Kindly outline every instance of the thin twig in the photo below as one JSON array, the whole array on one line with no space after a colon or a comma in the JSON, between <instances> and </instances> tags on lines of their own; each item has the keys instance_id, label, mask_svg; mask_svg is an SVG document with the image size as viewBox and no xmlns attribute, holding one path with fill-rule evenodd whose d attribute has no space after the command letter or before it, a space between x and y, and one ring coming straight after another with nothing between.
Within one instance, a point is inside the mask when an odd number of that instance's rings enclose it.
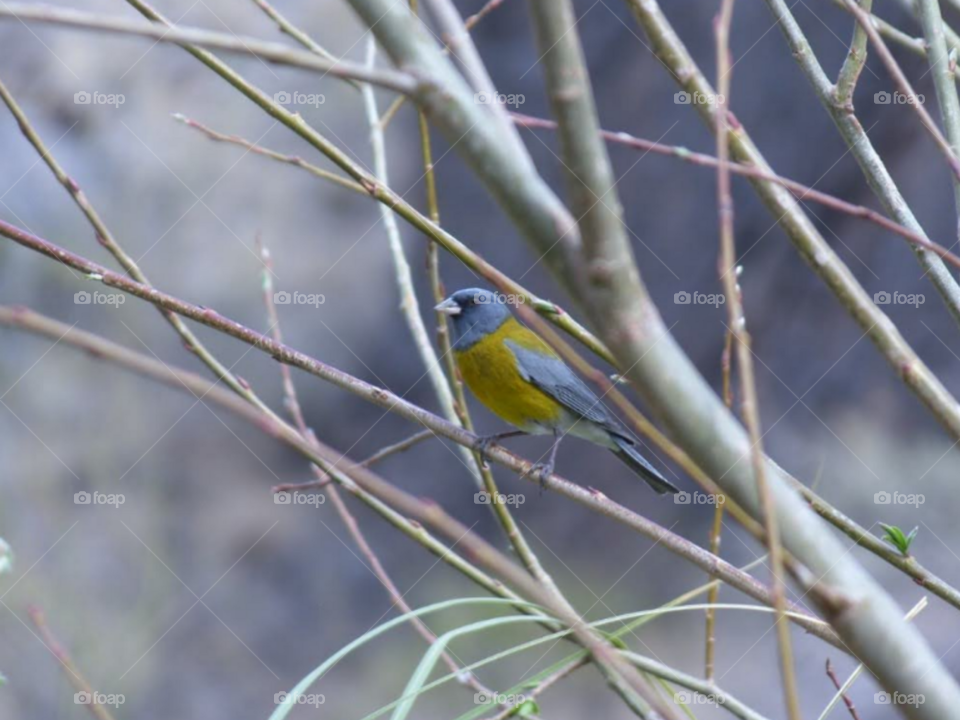
<instances>
[{"instance_id":1,"label":"thin twig","mask_svg":"<svg viewBox=\"0 0 960 720\"><path fill-rule=\"evenodd\" d=\"M273 262L269 252L258 235L255 243L263 265L262 276L262 293L269 324L269 331L274 340L279 343L283 342L280 320L274 300L273 271ZM284 404L302 435L307 439L311 432L305 420L292 377L289 366L281 364L280 371L284 396Z\"/></svg>"},{"instance_id":2,"label":"thin twig","mask_svg":"<svg viewBox=\"0 0 960 720\"><path fill-rule=\"evenodd\" d=\"M705 678L711 683L714 679L715 666L716 624L716 611L712 606L718 602L720 589L720 585L714 585L708 592L707 602L710 607L706 610L705 647ZM725 339L721 359L722 391L721 395L724 403L728 410L733 410L733 388L731 372L734 335L731 329L727 328L724 335ZM717 502L714 509L714 516L710 534L709 545L710 552L719 556L721 546L724 510L725 503ZM738 282L735 292L740 292ZM740 301L742 307L742 295Z\"/></svg>"},{"instance_id":3,"label":"thin twig","mask_svg":"<svg viewBox=\"0 0 960 720\"><path fill-rule=\"evenodd\" d=\"M68 680L78 694L83 696L87 700L84 704L96 720L113 720L112 716L105 706L96 701L99 695L81 673L66 650L53 634L46 621L43 611L38 606L30 606L27 610L28 615L36 628L45 647L51 652L61 665L64 670Z\"/></svg>"},{"instance_id":4,"label":"thin twig","mask_svg":"<svg viewBox=\"0 0 960 720\"><path fill-rule=\"evenodd\" d=\"M338 62L340 59L315 42L309 35L294 25L278 10L266 0L253 0L256 5L277 25L281 32L288 35L311 52L334 62ZM350 81L358 90L360 85L352 81Z\"/></svg>"},{"instance_id":5,"label":"thin twig","mask_svg":"<svg viewBox=\"0 0 960 720\"><path fill-rule=\"evenodd\" d=\"M750 341L739 287L734 232L734 210L728 166L729 148L729 111L732 65L729 47L729 36L735 0L724 0L715 24L719 107L716 114L717 124L716 130L718 167L718 219L720 227L720 248L719 268L725 291L729 322L727 331L733 334L743 402L742 413L749 435L753 469L760 501L771 562L775 615L774 623L777 633L785 703L790 720L801 720L801 715L789 624L784 621L787 612L783 554L777 513L772 492L768 485L762 442L762 433Z\"/></svg>"},{"instance_id":6,"label":"thin twig","mask_svg":"<svg viewBox=\"0 0 960 720\"><path fill-rule=\"evenodd\" d=\"M842 686L834 671L829 657L826 661L826 673L834 685L836 689L842 698L853 720L861 720L853 702L842 689Z\"/></svg>"},{"instance_id":7,"label":"thin twig","mask_svg":"<svg viewBox=\"0 0 960 720\"><path fill-rule=\"evenodd\" d=\"M392 455L403 452L424 440L436 437L430 430L422 430L403 440L383 448L377 451L361 462L361 466L369 467L379 462Z\"/></svg>"},{"instance_id":8,"label":"thin twig","mask_svg":"<svg viewBox=\"0 0 960 720\"><path fill-rule=\"evenodd\" d=\"M716 609L711 607L706 610L705 647L705 671L704 675L707 681L712 683L715 678ZM709 551L715 555L720 556L724 509L724 503L716 502L714 509L714 515L709 538ZM707 604L713 606L718 602L720 586L716 584L708 593Z\"/></svg>"},{"instance_id":9,"label":"thin twig","mask_svg":"<svg viewBox=\"0 0 960 720\"><path fill-rule=\"evenodd\" d=\"M13 2L5 3L0 6L0 19L16 19L22 21L34 21L90 30L145 37L159 42L219 49L223 51L255 56L264 61L318 72L335 78L356 80L373 84L405 94L410 94L421 90L424 84L407 73L385 69L370 69L348 61L331 60L313 53L293 49L283 44L196 28L170 27L133 21L117 16L98 14L41 4Z\"/></svg>"},{"instance_id":10,"label":"thin twig","mask_svg":"<svg viewBox=\"0 0 960 720\"><path fill-rule=\"evenodd\" d=\"M391 444L374 453L359 463L362 467L370 467L392 455L403 452L427 439L436 438L436 434L430 430L422 430L396 443ZM330 484L333 480L325 475L313 481L302 483L286 483L275 485L270 492L276 493L322 488Z\"/></svg>"},{"instance_id":11,"label":"thin twig","mask_svg":"<svg viewBox=\"0 0 960 720\"><path fill-rule=\"evenodd\" d=\"M254 154L260 155L304 170L322 179L327 180L369 198L369 192L359 183L305 161L302 157L280 153L258 145L238 135L230 135L216 131L187 116L176 113L171 116L188 127L198 130L213 141L234 144Z\"/></svg>"}]
</instances>

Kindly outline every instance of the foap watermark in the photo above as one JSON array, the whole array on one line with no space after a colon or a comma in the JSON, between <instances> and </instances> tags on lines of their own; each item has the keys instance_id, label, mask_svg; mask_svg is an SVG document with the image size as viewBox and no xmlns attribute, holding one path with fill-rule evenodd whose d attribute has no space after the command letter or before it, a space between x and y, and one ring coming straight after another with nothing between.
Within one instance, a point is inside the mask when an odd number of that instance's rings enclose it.
<instances>
[{"instance_id":1,"label":"foap watermark","mask_svg":"<svg viewBox=\"0 0 960 720\"><path fill-rule=\"evenodd\" d=\"M925 696L922 694L907 694L896 692L892 693L884 692L879 692L874 694L874 703L878 705L907 705L917 707L925 702Z\"/></svg>"},{"instance_id":2,"label":"foap watermark","mask_svg":"<svg viewBox=\"0 0 960 720\"><path fill-rule=\"evenodd\" d=\"M726 101L724 94L702 93L698 91L691 93L684 91L680 91L674 94L674 103L680 105L709 105L722 104Z\"/></svg>"},{"instance_id":3,"label":"foap watermark","mask_svg":"<svg viewBox=\"0 0 960 720\"><path fill-rule=\"evenodd\" d=\"M322 294L280 291L274 293L273 298L274 303L278 305L311 305L315 307L325 303L325 296Z\"/></svg>"},{"instance_id":4,"label":"foap watermark","mask_svg":"<svg viewBox=\"0 0 960 720\"><path fill-rule=\"evenodd\" d=\"M478 692L474 694L474 703L477 705L488 705L493 704L505 706L515 706L523 704L526 700L526 696L522 694L508 694L493 692Z\"/></svg>"},{"instance_id":5,"label":"foap watermark","mask_svg":"<svg viewBox=\"0 0 960 720\"><path fill-rule=\"evenodd\" d=\"M322 694L303 694L295 695L286 691L282 691L274 694L274 701L276 705L285 704L310 705L317 707L325 703L325 696Z\"/></svg>"},{"instance_id":6,"label":"foap watermark","mask_svg":"<svg viewBox=\"0 0 960 720\"><path fill-rule=\"evenodd\" d=\"M125 295L122 293L103 293L96 291L92 293L85 291L80 291L74 294L74 304L79 305L111 305L118 306L125 303Z\"/></svg>"},{"instance_id":7,"label":"foap watermark","mask_svg":"<svg viewBox=\"0 0 960 720\"><path fill-rule=\"evenodd\" d=\"M925 503L925 496L921 494L906 493L881 491L874 494L874 503L880 505L910 505L917 507Z\"/></svg>"},{"instance_id":8,"label":"foap watermark","mask_svg":"<svg viewBox=\"0 0 960 720\"><path fill-rule=\"evenodd\" d=\"M74 703L80 705L95 705L118 707L126 702L124 694L108 694L97 692L80 691L74 694Z\"/></svg>"},{"instance_id":9,"label":"foap watermark","mask_svg":"<svg viewBox=\"0 0 960 720\"><path fill-rule=\"evenodd\" d=\"M673 495L675 504L694 505L722 505L725 501L725 495L721 494L713 494L696 491L692 493L682 491Z\"/></svg>"},{"instance_id":10,"label":"foap watermark","mask_svg":"<svg viewBox=\"0 0 960 720\"><path fill-rule=\"evenodd\" d=\"M320 493L309 494L298 492L288 493L290 492L278 492L274 494L274 504L283 505L311 505L318 507L325 503L325 496Z\"/></svg>"},{"instance_id":11,"label":"foap watermark","mask_svg":"<svg viewBox=\"0 0 960 720\"><path fill-rule=\"evenodd\" d=\"M715 307L725 304L725 295L721 293L713 294L705 294L696 291L692 293L685 291L681 291L674 294L674 303L680 305L712 305Z\"/></svg>"},{"instance_id":12,"label":"foap watermark","mask_svg":"<svg viewBox=\"0 0 960 720\"><path fill-rule=\"evenodd\" d=\"M890 93L885 91L881 91L874 94L874 103L880 105L921 105L925 103L925 98L923 94L909 95L898 92Z\"/></svg>"},{"instance_id":13,"label":"foap watermark","mask_svg":"<svg viewBox=\"0 0 960 720\"><path fill-rule=\"evenodd\" d=\"M522 494L508 494L499 493L492 494L486 491L480 491L474 495L474 500L475 504L489 505L492 504L511 505L518 506L524 504L526 497Z\"/></svg>"},{"instance_id":14,"label":"foap watermark","mask_svg":"<svg viewBox=\"0 0 960 720\"><path fill-rule=\"evenodd\" d=\"M525 103L525 96L522 94L505 94L497 92L492 92L482 91L474 94L474 98L475 104L482 105L491 105L495 104L515 106L519 106Z\"/></svg>"},{"instance_id":15,"label":"foap watermark","mask_svg":"<svg viewBox=\"0 0 960 720\"><path fill-rule=\"evenodd\" d=\"M74 94L74 103L78 105L110 105L117 107L125 103L125 96L122 94L111 94L96 92L80 91Z\"/></svg>"},{"instance_id":16,"label":"foap watermark","mask_svg":"<svg viewBox=\"0 0 960 720\"><path fill-rule=\"evenodd\" d=\"M725 703L725 697L712 694L703 694L688 690L684 690L674 693L674 700L677 704L686 705L709 705L720 706Z\"/></svg>"},{"instance_id":17,"label":"foap watermark","mask_svg":"<svg viewBox=\"0 0 960 720\"><path fill-rule=\"evenodd\" d=\"M325 103L325 95L317 93L308 93L280 91L274 94L274 101L281 105L293 105L297 106L306 105L317 107Z\"/></svg>"},{"instance_id":18,"label":"foap watermark","mask_svg":"<svg viewBox=\"0 0 960 720\"><path fill-rule=\"evenodd\" d=\"M496 292L483 291L476 294L474 299L476 304L502 304L518 306L524 303L526 298L522 295L512 294L507 294Z\"/></svg>"},{"instance_id":19,"label":"foap watermark","mask_svg":"<svg viewBox=\"0 0 960 720\"><path fill-rule=\"evenodd\" d=\"M117 508L125 503L125 496L121 494L94 492L81 491L74 494L74 504L79 505L109 505Z\"/></svg>"},{"instance_id":20,"label":"foap watermark","mask_svg":"<svg viewBox=\"0 0 960 720\"><path fill-rule=\"evenodd\" d=\"M874 294L874 302L878 305L912 305L916 307L925 303L925 296L922 294L908 294L897 292L880 291Z\"/></svg>"}]
</instances>

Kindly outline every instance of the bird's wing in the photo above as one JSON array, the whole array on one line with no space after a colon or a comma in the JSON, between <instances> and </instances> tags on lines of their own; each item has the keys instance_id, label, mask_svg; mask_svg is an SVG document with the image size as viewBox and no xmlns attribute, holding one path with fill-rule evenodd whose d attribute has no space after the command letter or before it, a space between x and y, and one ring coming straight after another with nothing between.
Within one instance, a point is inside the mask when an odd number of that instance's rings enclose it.
<instances>
[{"instance_id":1,"label":"bird's wing","mask_svg":"<svg viewBox=\"0 0 960 720\"><path fill-rule=\"evenodd\" d=\"M606 409L599 399L587 385L558 357L545 354L539 351L525 348L509 339L504 342L515 356L521 376L527 381L555 400L575 415L597 424L618 435L624 432L622 426Z\"/></svg>"}]
</instances>

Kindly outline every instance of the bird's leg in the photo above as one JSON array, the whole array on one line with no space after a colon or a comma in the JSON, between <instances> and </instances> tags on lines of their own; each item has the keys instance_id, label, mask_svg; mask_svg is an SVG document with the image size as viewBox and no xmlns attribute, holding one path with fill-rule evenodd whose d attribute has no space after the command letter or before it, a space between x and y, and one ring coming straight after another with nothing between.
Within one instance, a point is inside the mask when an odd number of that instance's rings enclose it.
<instances>
[{"instance_id":1,"label":"bird's leg","mask_svg":"<svg viewBox=\"0 0 960 720\"><path fill-rule=\"evenodd\" d=\"M545 487L546 479L553 474L555 463L559 445L564 436L559 430L554 430L553 435L555 440L550 450L548 459L546 463L537 463L532 470L540 482L541 493Z\"/></svg>"},{"instance_id":2,"label":"bird's leg","mask_svg":"<svg viewBox=\"0 0 960 720\"><path fill-rule=\"evenodd\" d=\"M490 445L504 439L528 434L521 430L513 430L480 437L477 448L482 463L486 466L487 462L486 452Z\"/></svg>"}]
</instances>

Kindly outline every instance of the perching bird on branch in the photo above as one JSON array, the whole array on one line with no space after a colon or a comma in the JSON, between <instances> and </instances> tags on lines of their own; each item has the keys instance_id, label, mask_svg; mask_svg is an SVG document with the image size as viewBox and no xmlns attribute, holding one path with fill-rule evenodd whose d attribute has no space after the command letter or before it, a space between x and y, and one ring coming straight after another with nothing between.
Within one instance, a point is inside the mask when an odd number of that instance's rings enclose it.
<instances>
[{"instance_id":1,"label":"perching bird on branch","mask_svg":"<svg viewBox=\"0 0 960 720\"><path fill-rule=\"evenodd\" d=\"M539 336L516 320L502 297L486 290L473 288L457 291L435 309L450 316L453 324L453 350L459 371L465 383L479 400L496 415L520 430L497 434L484 439L484 446L496 440L524 434L551 434L556 437L547 462L537 468L543 479L553 472L558 446L565 435L571 434L609 449L658 493L675 493L679 491L641 455L628 431L604 406L600 400Z\"/></svg>"}]
</instances>

